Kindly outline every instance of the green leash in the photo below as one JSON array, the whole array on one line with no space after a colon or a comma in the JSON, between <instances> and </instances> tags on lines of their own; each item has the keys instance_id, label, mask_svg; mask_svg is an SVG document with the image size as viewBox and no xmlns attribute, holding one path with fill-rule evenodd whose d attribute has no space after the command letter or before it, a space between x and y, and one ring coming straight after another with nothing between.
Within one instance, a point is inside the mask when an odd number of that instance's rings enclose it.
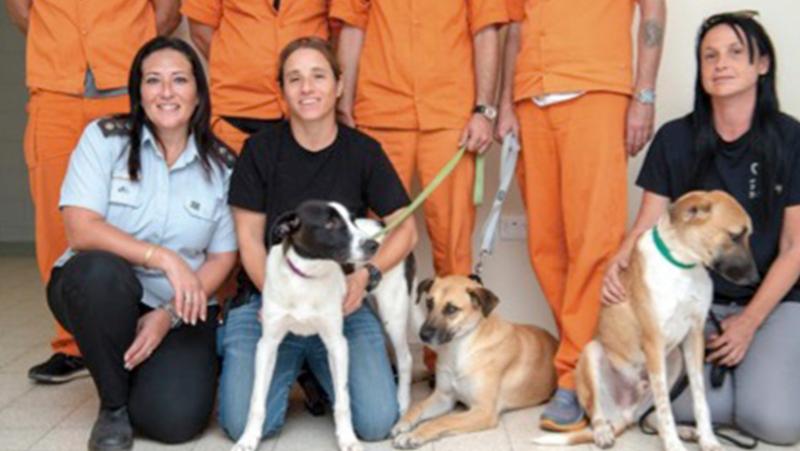
<instances>
[{"instance_id":1,"label":"green leash","mask_svg":"<svg viewBox=\"0 0 800 451\"><path fill-rule=\"evenodd\" d=\"M401 214L376 234L373 238L377 238L388 233L395 228L413 213L455 168L466 152L466 148L462 146L459 150L436 175L433 179L413 201L410 205L405 208ZM485 155L479 153L476 157L475 176L473 191L473 201L475 205L480 205L483 200L484 174L483 173Z\"/></svg>"}]
</instances>

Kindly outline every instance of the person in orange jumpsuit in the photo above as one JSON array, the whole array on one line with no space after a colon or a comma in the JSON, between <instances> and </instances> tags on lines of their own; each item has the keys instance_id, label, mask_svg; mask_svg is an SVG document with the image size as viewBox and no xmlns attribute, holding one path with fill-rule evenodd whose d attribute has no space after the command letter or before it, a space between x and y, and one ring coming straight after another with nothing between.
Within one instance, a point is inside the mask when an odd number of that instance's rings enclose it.
<instances>
[{"instance_id":1,"label":"person in orange jumpsuit","mask_svg":"<svg viewBox=\"0 0 800 451\"><path fill-rule=\"evenodd\" d=\"M508 21L506 7L502 0L331 0L331 18L343 22L338 51L343 70L344 92L338 103L339 118L346 124L356 126L380 142L408 191L415 171L422 185L427 185L462 145L472 152L484 152L491 141L491 131L496 112L494 102L499 56L498 26ZM427 229L432 242L434 269L438 275L469 274L472 268L472 235L475 217L472 195L475 159L469 155L458 164L453 172L425 202L424 209Z\"/></svg>"},{"instance_id":2,"label":"person in orange jumpsuit","mask_svg":"<svg viewBox=\"0 0 800 451\"><path fill-rule=\"evenodd\" d=\"M61 186L70 156L87 124L101 116L128 112L127 79L130 65L139 46L158 34L170 34L180 22L178 0L35 0L6 0L6 7L13 22L26 36L26 84L29 90L28 119L24 137L24 155L29 174L29 183L35 214L35 235L36 257L42 281L46 284L55 261L68 247L58 204ZM73 337L56 323L56 336L51 343L53 354L48 360L31 368L28 376L35 381L45 383L62 383L88 374Z\"/></svg>"},{"instance_id":3,"label":"person in orange jumpsuit","mask_svg":"<svg viewBox=\"0 0 800 451\"><path fill-rule=\"evenodd\" d=\"M249 136L262 128L285 117L277 81L277 68L279 53L285 45L299 37L308 36L328 37L328 10L326 2L318 0L277 0L261 1L183 0L180 11L188 18L192 41L208 60L212 102L212 131L222 140L238 153Z\"/></svg>"},{"instance_id":4,"label":"person in orange jumpsuit","mask_svg":"<svg viewBox=\"0 0 800 451\"><path fill-rule=\"evenodd\" d=\"M559 388L543 412L539 426L556 432L580 428L585 425L584 413L576 400L573 371L581 351L594 335L601 301L600 293L605 266L614 255L624 235L627 213L627 157L636 155L648 141L653 131L655 84L661 52L666 9L664 0L573 0L568 2L524 0L507 0L511 19L505 48L503 84L496 135L500 138L510 132L520 135L522 148L518 169L519 183L527 211L529 256L560 333L560 343L555 359ZM639 10L638 55L634 72L631 29L637 5Z\"/></svg>"}]
</instances>

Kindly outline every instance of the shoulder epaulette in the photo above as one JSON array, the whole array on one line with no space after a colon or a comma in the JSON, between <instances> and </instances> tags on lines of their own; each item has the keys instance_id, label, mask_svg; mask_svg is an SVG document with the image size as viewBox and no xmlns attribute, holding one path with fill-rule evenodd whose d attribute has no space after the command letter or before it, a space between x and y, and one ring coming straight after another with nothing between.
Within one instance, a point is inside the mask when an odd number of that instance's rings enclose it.
<instances>
[{"instance_id":1,"label":"shoulder epaulette","mask_svg":"<svg viewBox=\"0 0 800 451\"><path fill-rule=\"evenodd\" d=\"M126 116L111 116L99 120L98 125L105 137L116 136L126 136L130 133L131 125L130 117Z\"/></svg>"},{"instance_id":2,"label":"shoulder epaulette","mask_svg":"<svg viewBox=\"0 0 800 451\"><path fill-rule=\"evenodd\" d=\"M217 153L223 163L230 169L234 168L237 158L237 154L229 147L219 139L215 139L212 145L212 151Z\"/></svg>"}]
</instances>

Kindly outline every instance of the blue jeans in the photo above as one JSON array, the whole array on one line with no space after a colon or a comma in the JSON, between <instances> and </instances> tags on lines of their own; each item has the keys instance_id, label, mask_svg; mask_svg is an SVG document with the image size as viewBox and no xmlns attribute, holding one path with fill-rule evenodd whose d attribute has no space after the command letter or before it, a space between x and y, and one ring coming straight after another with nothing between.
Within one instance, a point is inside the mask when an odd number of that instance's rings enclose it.
<instances>
[{"instance_id":1,"label":"blue jeans","mask_svg":"<svg viewBox=\"0 0 800 451\"><path fill-rule=\"evenodd\" d=\"M385 440L398 417L399 411L396 396L397 389L388 358L381 324L372 310L366 304L344 319L344 334L348 343L349 357L348 388L351 401L352 420L355 432L363 441ZM230 310L224 324L218 328L218 351L223 360L219 391L219 423L228 436L237 441L246 427L254 376L254 363L257 343L261 336L261 325L258 316L261 305L261 294L253 294L249 303ZM327 360L327 352L319 336L298 336L290 333L281 342L267 399L266 416L262 436L267 437L276 434L284 424L290 390L305 360L330 399L334 399L332 379Z\"/></svg>"}]
</instances>

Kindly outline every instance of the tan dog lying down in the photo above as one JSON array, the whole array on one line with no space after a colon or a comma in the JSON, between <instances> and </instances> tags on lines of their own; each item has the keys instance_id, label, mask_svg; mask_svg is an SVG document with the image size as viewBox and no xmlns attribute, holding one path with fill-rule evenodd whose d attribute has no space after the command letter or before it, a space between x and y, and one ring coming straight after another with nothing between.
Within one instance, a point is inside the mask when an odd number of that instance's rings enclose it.
<instances>
[{"instance_id":1,"label":"tan dog lying down","mask_svg":"<svg viewBox=\"0 0 800 451\"><path fill-rule=\"evenodd\" d=\"M417 303L422 302L427 312L426 320L420 331L420 338L438 352L435 391L425 400L412 406L392 430L395 448L414 448L442 436L496 427L501 411L535 405L548 400L555 387L556 378L553 361L557 341L548 333L534 326L512 324L490 313L499 301L494 294L472 279L459 275L420 282ZM452 412L457 401L467 406L467 411Z\"/></svg>"},{"instance_id":2,"label":"tan dog lying down","mask_svg":"<svg viewBox=\"0 0 800 451\"><path fill-rule=\"evenodd\" d=\"M750 284L758 282L758 275L749 247L749 237L752 231L751 221L744 209L729 195L721 191L705 192L694 191L679 198L659 220L656 226L638 239L626 270L620 274L629 301L602 308L594 340L584 348L575 372L579 401L591 419L591 429L565 434L547 434L534 439L534 444L565 445L592 441L601 448L612 447L617 436L636 421L655 402L659 430L664 447L669 451L684 451L670 407L669 388L681 374L681 348L694 402L697 431L691 431L703 451L714 451L722 449L712 431L702 374L704 353L703 329L712 301L712 282L706 268L712 268L733 283Z\"/></svg>"}]
</instances>

